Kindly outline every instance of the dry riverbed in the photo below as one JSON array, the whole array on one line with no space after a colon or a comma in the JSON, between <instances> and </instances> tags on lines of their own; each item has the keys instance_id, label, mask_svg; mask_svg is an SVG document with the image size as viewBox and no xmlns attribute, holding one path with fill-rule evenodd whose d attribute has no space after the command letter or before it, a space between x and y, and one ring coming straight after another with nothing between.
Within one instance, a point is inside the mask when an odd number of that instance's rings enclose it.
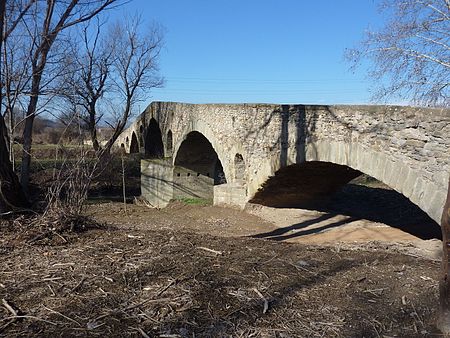
<instances>
[{"instance_id":1,"label":"dry riverbed","mask_svg":"<svg viewBox=\"0 0 450 338\"><path fill-rule=\"evenodd\" d=\"M325 223L312 222L299 231L312 230L307 235L288 238L261 239L294 234L299 229L283 229L289 220L262 208L252 208L251 213L209 206L193 206L175 203L163 210L150 209L144 206L108 203L91 206L90 210L94 217L105 224L102 228L74 235L57 236L47 243L27 244L22 233L3 226L0 235L0 297L3 303L0 309L0 337L69 337L73 336L156 337L411 337L435 336L434 324L437 305L439 262L420 252L412 242L394 243L409 236L389 233L390 242L366 241L375 238L374 233L386 233L386 228L375 224L366 239L355 242L358 223L352 225L352 236L342 236L346 241L329 241L333 231L347 231L336 226L318 232L307 226L324 227ZM332 224L343 220L343 216L327 216L306 212L302 215L291 211L297 223L319 218ZM281 229L284 233L272 236L266 234ZM326 245L317 245L321 235Z\"/></svg>"}]
</instances>

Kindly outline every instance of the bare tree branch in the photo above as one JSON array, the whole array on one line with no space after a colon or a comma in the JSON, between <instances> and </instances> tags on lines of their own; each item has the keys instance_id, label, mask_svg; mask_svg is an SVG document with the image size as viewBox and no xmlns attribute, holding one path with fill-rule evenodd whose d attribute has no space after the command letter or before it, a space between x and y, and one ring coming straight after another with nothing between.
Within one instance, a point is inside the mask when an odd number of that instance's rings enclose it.
<instances>
[{"instance_id":1,"label":"bare tree branch","mask_svg":"<svg viewBox=\"0 0 450 338\"><path fill-rule=\"evenodd\" d=\"M75 102L85 110L84 119L87 123L94 148L100 157L108 153L116 140L125 127L132 113L134 105L143 97L148 96L151 88L162 86L163 81L158 72L158 59L163 40L161 29L155 26L145 35L140 34L141 18L132 18L104 30L98 22L95 30L88 32L87 27L82 32L83 52L71 52L74 56L73 65L74 71L71 78L64 81L71 84L68 97L70 102ZM105 110L104 105L115 105L118 113L116 120L112 123L105 121L113 130L111 137L107 140L105 146L101 147L97 137L98 122L102 119L99 110Z\"/></svg>"},{"instance_id":2,"label":"bare tree branch","mask_svg":"<svg viewBox=\"0 0 450 338\"><path fill-rule=\"evenodd\" d=\"M388 16L388 21L385 27L376 32L368 32L365 39L358 48L351 49L346 52L346 56L352 63L354 68L364 60L368 58L371 62L369 77L373 80L375 92L374 99L400 98L410 100L411 103L435 106L450 106L450 89L448 84L450 77L450 13L449 0L384 0L382 8Z\"/></svg>"}]
</instances>

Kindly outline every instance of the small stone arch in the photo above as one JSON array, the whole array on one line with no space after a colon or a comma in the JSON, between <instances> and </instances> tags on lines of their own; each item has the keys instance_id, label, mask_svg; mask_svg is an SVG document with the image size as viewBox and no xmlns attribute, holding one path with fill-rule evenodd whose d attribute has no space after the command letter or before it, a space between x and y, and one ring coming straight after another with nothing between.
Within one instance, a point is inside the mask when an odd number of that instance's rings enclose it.
<instances>
[{"instance_id":1,"label":"small stone arch","mask_svg":"<svg viewBox=\"0 0 450 338\"><path fill-rule=\"evenodd\" d=\"M132 134L130 146L130 154L137 153L139 153L139 146L137 138L135 132L132 133ZM128 136L127 139L128 141Z\"/></svg>"},{"instance_id":2,"label":"small stone arch","mask_svg":"<svg viewBox=\"0 0 450 338\"><path fill-rule=\"evenodd\" d=\"M161 130L157 121L152 117L146 131L144 149L145 147L145 154L147 158L164 158L164 147L162 139L162 135Z\"/></svg>"},{"instance_id":3,"label":"small stone arch","mask_svg":"<svg viewBox=\"0 0 450 338\"><path fill-rule=\"evenodd\" d=\"M235 180L236 180L240 181L245 179L246 175L245 168L245 163L243 157L240 153L237 153L234 158L234 164L235 176Z\"/></svg>"}]
</instances>

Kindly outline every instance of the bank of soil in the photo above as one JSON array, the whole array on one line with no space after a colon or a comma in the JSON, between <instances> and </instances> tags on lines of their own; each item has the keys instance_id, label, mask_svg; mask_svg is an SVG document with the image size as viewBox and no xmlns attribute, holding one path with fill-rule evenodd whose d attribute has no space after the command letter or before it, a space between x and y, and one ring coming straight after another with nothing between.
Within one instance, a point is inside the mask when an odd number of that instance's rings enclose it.
<instances>
[{"instance_id":1,"label":"bank of soil","mask_svg":"<svg viewBox=\"0 0 450 338\"><path fill-rule=\"evenodd\" d=\"M367 238L356 243L350 234L370 225L351 222L352 230L338 242L332 239L332 231L343 230L334 223L349 223L346 216L306 212L293 224L304 223L301 229L282 229L293 225L286 215L255 207L247 212L210 206L196 206L174 203L165 209L158 210L132 204L106 203L89 206L89 212L105 227L78 234L57 236L48 243L29 245L20 231L4 226L0 231L0 298L4 301L0 309L0 336L9 337L131 336L140 337L421 337L437 335L434 326L437 307L439 262L422 254L412 242L402 243L373 241L376 233L385 233L386 227L374 225ZM399 240L400 233L389 234L389 239ZM311 245L318 242L320 235L327 245ZM296 232L310 230L310 232L290 236ZM326 224L322 222L335 225L321 230ZM268 235L281 229L283 233Z\"/></svg>"}]
</instances>

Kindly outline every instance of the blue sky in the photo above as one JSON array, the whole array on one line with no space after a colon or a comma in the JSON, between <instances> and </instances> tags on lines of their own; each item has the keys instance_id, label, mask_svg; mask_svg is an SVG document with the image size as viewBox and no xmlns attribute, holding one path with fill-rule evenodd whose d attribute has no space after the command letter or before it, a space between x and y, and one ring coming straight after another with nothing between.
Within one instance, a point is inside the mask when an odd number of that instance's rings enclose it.
<instances>
[{"instance_id":1,"label":"blue sky","mask_svg":"<svg viewBox=\"0 0 450 338\"><path fill-rule=\"evenodd\" d=\"M332 104L342 103L349 104L370 103L370 86L364 67L352 73L343 56L345 48L354 47L363 36L364 30L382 25L382 18L377 9L378 1L373 0L198 0L133 0L119 12L140 13L146 22L157 21L165 27L165 46L160 59L161 73L166 79L165 87L153 90L149 99L143 105L155 100L200 103L233 103L250 102Z\"/></svg>"}]
</instances>

